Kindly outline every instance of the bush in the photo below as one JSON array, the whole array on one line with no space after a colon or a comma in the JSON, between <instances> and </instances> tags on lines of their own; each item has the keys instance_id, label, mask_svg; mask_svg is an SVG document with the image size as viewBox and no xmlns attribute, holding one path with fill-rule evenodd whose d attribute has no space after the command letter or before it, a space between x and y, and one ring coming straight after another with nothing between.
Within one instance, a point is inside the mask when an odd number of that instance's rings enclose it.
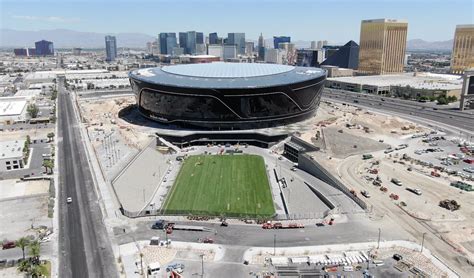
<instances>
[{"instance_id":1,"label":"bush","mask_svg":"<svg viewBox=\"0 0 474 278\"><path fill-rule=\"evenodd\" d=\"M441 96L441 98L440 96L437 100L437 104L440 105L444 105L448 104L448 102L446 98Z\"/></svg>"}]
</instances>

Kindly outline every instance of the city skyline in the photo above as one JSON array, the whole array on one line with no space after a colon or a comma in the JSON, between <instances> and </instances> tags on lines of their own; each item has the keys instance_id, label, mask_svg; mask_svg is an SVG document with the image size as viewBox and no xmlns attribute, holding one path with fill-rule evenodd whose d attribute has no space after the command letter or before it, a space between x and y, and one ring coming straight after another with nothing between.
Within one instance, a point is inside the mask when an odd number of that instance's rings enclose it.
<instances>
[{"instance_id":1,"label":"city skyline","mask_svg":"<svg viewBox=\"0 0 474 278\"><path fill-rule=\"evenodd\" d=\"M294 40L327 40L333 43L341 43L358 39L360 22L366 19L389 18L407 20L410 25L408 32L408 39L422 39L428 41L439 41L453 39L456 24L472 24L472 2L463 0L447 1L429 1L430 7L429 16L419 12L429 3L425 0L378 1L368 0L360 1L356 4L346 0L332 1L330 7L323 6L325 2L300 0L290 3L279 1L263 1L262 5L248 7L250 1L216 1L210 0L201 2L193 1L163 1L153 2L146 0L141 0L136 3L103 1L97 3L90 1L78 1L66 3L58 1L4 1L0 1L2 18L0 27L18 30L30 30L67 29L85 32L120 33L141 33L155 36L159 33L195 30L207 34L216 32L221 36L233 32L245 32L248 39L256 40L262 32L265 38L274 36L289 35ZM157 14L165 6L180 12ZM129 12L140 5L147 9L140 9L141 16ZM107 10L108 21L101 22L104 10ZM278 29L274 28L274 22L279 22ZM292 8L296 12L288 12ZM130 20L123 20L126 16ZM465 9L458 8L464 5Z\"/></svg>"}]
</instances>

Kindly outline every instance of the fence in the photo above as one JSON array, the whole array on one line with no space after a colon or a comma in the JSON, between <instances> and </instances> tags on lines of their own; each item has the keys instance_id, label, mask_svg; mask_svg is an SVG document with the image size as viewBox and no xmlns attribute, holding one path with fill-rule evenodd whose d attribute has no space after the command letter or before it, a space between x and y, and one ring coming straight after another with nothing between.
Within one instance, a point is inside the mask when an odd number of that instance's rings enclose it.
<instances>
[{"instance_id":1,"label":"fence","mask_svg":"<svg viewBox=\"0 0 474 278\"><path fill-rule=\"evenodd\" d=\"M199 211L179 210L166 210L158 209L138 211L130 211L120 208L123 215L132 218L136 218L141 217L166 215L167 216L187 216L191 217L214 218L233 218L244 219L261 220L266 219L270 220L276 217L276 214L270 215L251 214L247 214L231 212L222 213L222 212Z\"/></svg>"}]
</instances>

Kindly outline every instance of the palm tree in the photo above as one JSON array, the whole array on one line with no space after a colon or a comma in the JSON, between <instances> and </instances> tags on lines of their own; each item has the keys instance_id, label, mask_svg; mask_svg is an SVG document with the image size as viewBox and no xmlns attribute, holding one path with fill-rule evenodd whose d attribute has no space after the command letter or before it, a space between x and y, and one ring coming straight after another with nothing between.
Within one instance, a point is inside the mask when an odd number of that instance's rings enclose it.
<instances>
[{"instance_id":1,"label":"palm tree","mask_svg":"<svg viewBox=\"0 0 474 278\"><path fill-rule=\"evenodd\" d=\"M32 265L29 271L28 271L31 276L34 277L41 277L43 274L43 270L41 266L39 265Z\"/></svg>"},{"instance_id":2,"label":"palm tree","mask_svg":"<svg viewBox=\"0 0 474 278\"><path fill-rule=\"evenodd\" d=\"M29 253L32 258L33 262L33 264L38 264L40 255L40 243L36 240L34 241L32 241L29 245Z\"/></svg>"},{"instance_id":3,"label":"palm tree","mask_svg":"<svg viewBox=\"0 0 474 278\"><path fill-rule=\"evenodd\" d=\"M29 244L30 243L28 238L24 237L22 237L16 241L16 246L22 249L23 260L25 260L25 249Z\"/></svg>"}]
</instances>

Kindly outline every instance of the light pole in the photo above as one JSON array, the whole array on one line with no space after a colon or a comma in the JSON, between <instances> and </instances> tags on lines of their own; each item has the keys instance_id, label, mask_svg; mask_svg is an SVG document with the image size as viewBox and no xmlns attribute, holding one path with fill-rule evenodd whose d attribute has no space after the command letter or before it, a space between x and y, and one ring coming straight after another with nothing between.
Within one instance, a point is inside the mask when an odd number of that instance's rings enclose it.
<instances>
[{"instance_id":1,"label":"light pole","mask_svg":"<svg viewBox=\"0 0 474 278\"><path fill-rule=\"evenodd\" d=\"M426 233L427 232L424 232L422 238L421 251L420 251L422 254L424 246L424 241Z\"/></svg>"},{"instance_id":2,"label":"light pole","mask_svg":"<svg viewBox=\"0 0 474 278\"><path fill-rule=\"evenodd\" d=\"M378 240L377 249L379 249L380 245L381 230L382 229L378 228Z\"/></svg>"}]
</instances>

